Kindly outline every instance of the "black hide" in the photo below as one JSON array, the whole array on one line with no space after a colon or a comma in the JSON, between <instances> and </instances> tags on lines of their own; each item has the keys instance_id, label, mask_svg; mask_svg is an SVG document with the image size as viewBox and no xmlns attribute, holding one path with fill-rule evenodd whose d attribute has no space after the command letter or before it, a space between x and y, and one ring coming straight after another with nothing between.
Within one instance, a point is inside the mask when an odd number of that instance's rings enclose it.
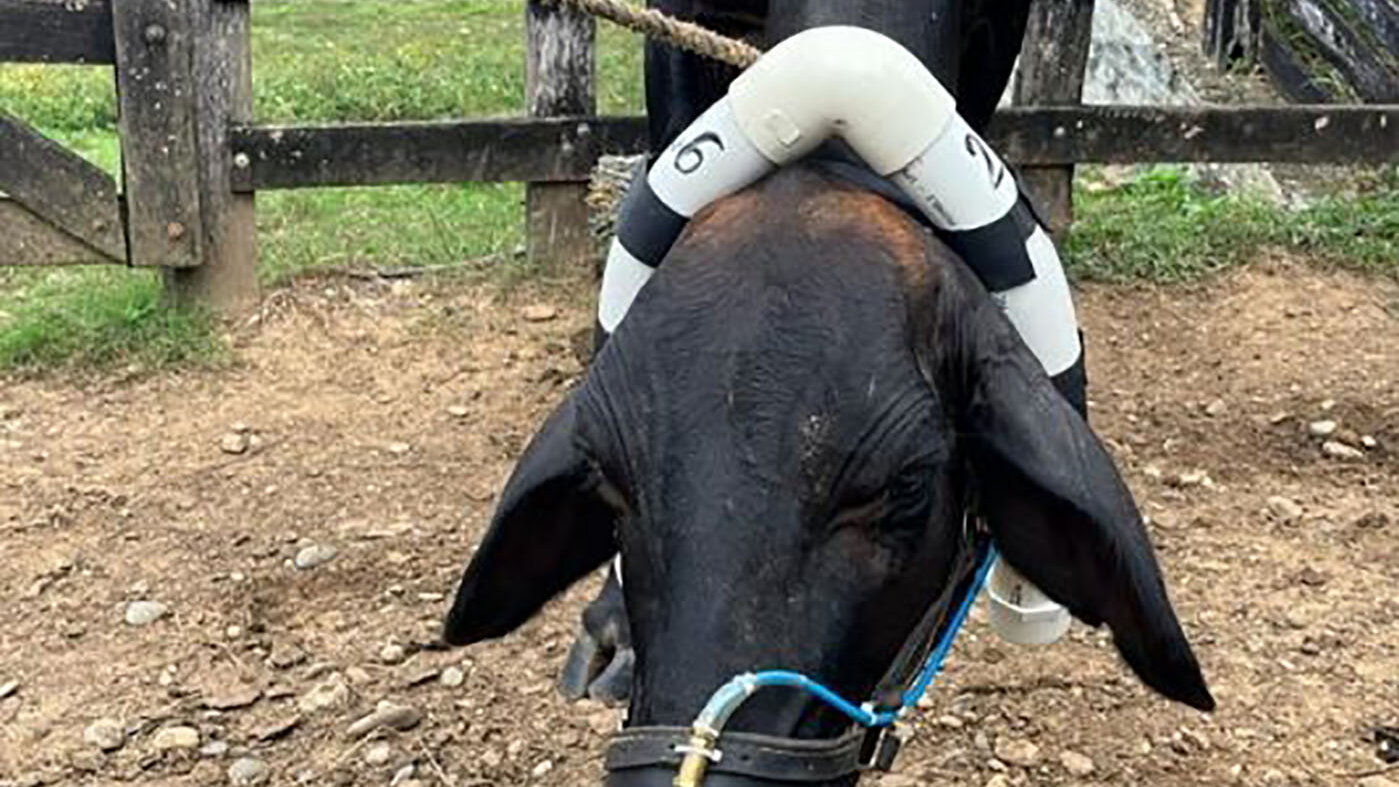
<instances>
[{"instance_id":1,"label":"black hide","mask_svg":"<svg viewBox=\"0 0 1399 787\"><path fill-rule=\"evenodd\" d=\"M857 701L869 692L916 620L943 586L960 543L961 514L971 489L978 489L997 544L1011 564L1086 623L1107 623L1128 663L1152 688L1201 709L1214 705L1170 605L1135 505L1102 446L1051 383L974 277L946 248L887 202L796 166L699 214L575 392L571 393L521 458L482 546L472 559L447 623L447 641L462 644L502 634L612 552L614 522L625 557L625 598L637 660L629 723L686 725L716 687L737 672L771 667L804 671ZM733 720L733 728L810 738L835 735L845 722L803 694L771 689L757 695Z\"/></svg>"}]
</instances>

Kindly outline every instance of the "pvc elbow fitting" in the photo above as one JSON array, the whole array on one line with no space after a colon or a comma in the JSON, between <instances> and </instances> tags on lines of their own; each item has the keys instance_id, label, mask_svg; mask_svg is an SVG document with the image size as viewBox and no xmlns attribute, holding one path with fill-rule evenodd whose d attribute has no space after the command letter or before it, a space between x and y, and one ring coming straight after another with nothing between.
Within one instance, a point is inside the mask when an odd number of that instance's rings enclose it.
<instances>
[{"instance_id":1,"label":"pvc elbow fitting","mask_svg":"<svg viewBox=\"0 0 1399 787\"><path fill-rule=\"evenodd\" d=\"M956 112L954 99L915 56L887 36L859 27L834 26L809 29L781 42L735 80L727 94L737 120L754 146L774 164L781 165L802 157L832 135L840 135L877 174L886 176L906 167L940 135Z\"/></svg>"}]
</instances>

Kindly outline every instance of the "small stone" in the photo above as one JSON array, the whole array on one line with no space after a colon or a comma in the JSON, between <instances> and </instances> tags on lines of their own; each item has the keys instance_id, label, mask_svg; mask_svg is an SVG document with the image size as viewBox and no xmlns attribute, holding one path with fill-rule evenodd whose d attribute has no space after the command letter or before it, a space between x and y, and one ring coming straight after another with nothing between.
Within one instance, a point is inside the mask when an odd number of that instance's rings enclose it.
<instances>
[{"instance_id":1,"label":"small stone","mask_svg":"<svg viewBox=\"0 0 1399 787\"><path fill-rule=\"evenodd\" d=\"M1322 452L1327 456L1332 458L1344 460L1363 459L1364 455L1363 451L1354 447L1338 441L1332 441L1328 440L1322 444Z\"/></svg>"},{"instance_id":2,"label":"small stone","mask_svg":"<svg viewBox=\"0 0 1399 787\"><path fill-rule=\"evenodd\" d=\"M298 551L294 558L293 563L298 570L309 570L324 564L335 558L339 551L334 546L323 544L313 544Z\"/></svg>"},{"instance_id":3,"label":"small stone","mask_svg":"<svg viewBox=\"0 0 1399 787\"><path fill-rule=\"evenodd\" d=\"M556 318L558 313L554 306L547 304L534 304L524 307L521 311L521 315L523 319L529 322L544 322L552 320Z\"/></svg>"},{"instance_id":4,"label":"small stone","mask_svg":"<svg viewBox=\"0 0 1399 787\"><path fill-rule=\"evenodd\" d=\"M345 669L345 674L351 683L363 686L373 682L373 678L367 670L357 666L352 666Z\"/></svg>"},{"instance_id":5,"label":"small stone","mask_svg":"<svg viewBox=\"0 0 1399 787\"><path fill-rule=\"evenodd\" d=\"M277 644L268 658L268 663L276 669L285 670L305 662L309 656L302 649L295 645L289 644ZM326 672L331 671L327 668Z\"/></svg>"},{"instance_id":6,"label":"small stone","mask_svg":"<svg viewBox=\"0 0 1399 787\"><path fill-rule=\"evenodd\" d=\"M227 454L236 455L244 454L248 449L250 445L250 439L248 435L244 433L230 432L221 437L219 445L221 451Z\"/></svg>"},{"instance_id":7,"label":"small stone","mask_svg":"<svg viewBox=\"0 0 1399 787\"><path fill-rule=\"evenodd\" d=\"M1272 496L1267 499L1267 509L1275 516L1284 523L1294 522L1301 518L1304 512L1302 507L1294 501L1286 497L1280 496Z\"/></svg>"},{"instance_id":8,"label":"small stone","mask_svg":"<svg viewBox=\"0 0 1399 787\"><path fill-rule=\"evenodd\" d=\"M348 705L350 698L350 692L342 677L338 674L334 674L297 699L297 704L299 709L306 713L315 713L327 710L337 709Z\"/></svg>"},{"instance_id":9,"label":"small stone","mask_svg":"<svg viewBox=\"0 0 1399 787\"><path fill-rule=\"evenodd\" d=\"M199 749L199 756L210 759L215 759L223 757L228 753L230 746L226 741L220 740L214 740L206 744Z\"/></svg>"},{"instance_id":10,"label":"small stone","mask_svg":"<svg viewBox=\"0 0 1399 787\"><path fill-rule=\"evenodd\" d=\"M1200 486L1208 487L1213 485L1213 481L1205 471L1201 470L1180 472L1170 478L1170 485L1182 488Z\"/></svg>"},{"instance_id":11,"label":"small stone","mask_svg":"<svg viewBox=\"0 0 1399 787\"><path fill-rule=\"evenodd\" d=\"M1208 738L1205 734L1187 727L1182 727L1180 731L1182 738L1199 750L1204 751L1210 749L1210 742Z\"/></svg>"},{"instance_id":12,"label":"small stone","mask_svg":"<svg viewBox=\"0 0 1399 787\"><path fill-rule=\"evenodd\" d=\"M271 771L268 765L261 760L251 757L241 757L230 765L227 772L229 782L233 785L240 787L248 787L267 783L271 777Z\"/></svg>"},{"instance_id":13,"label":"small stone","mask_svg":"<svg viewBox=\"0 0 1399 787\"><path fill-rule=\"evenodd\" d=\"M236 625L230 625L225 630L225 637L228 639L236 639L242 636L243 632L243 627Z\"/></svg>"},{"instance_id":14,"label":"small stone","mask_svg":"<svg viewBox=\"0 0 1399 787\"><path fill-rule=\"evenodd\" d=\"M132 626L145 626L159 619L167 614L168 607L160 602L148 601L135 601L128 603L125 612L125 622Z\"/></svg>"},{"instance_id":15,"label":"small stone","mask_svg":"<svg viewBox=\"0 0 1399 787\"><path fill-rule=\"evenodd\" d=\"M416 708L383 702L378 709L354 722L347 730L347 737L358 738L368 733L381 728L390 728L400 730L411 729L421 721L421 713Z\"/></svg>"},{"instance_id":16,"label":"small stone","mask_svg":"<svg viewBox=\"0 0 1399 787\"><path fill-rule=\"evenodd\" d=\"M535 778L541 778L549 773L553 769L553 765L552 761L546 759L535 765L531 770L531 775Z\"/></svg>"},{"instance_id":17,"label":"small stone","mask_svg":"<svg viewBox=\"0 0 1399 787\"><path fill-rule=\"evenodd\" d=\"M604 709L588 715L586 721L589 728L593 733L599 736L606 736L616 731L619 727L617 714L613 711Z\"/></svg>"},{"instance_id":18,"label":"small stone","mask_svg":"<svg viewBox=\"0 0 1399 787\"><path fill-rule=\"evenodd\" d=\"M455 418L465 418L469 413L468 407L461 405L450 405L447 409L448 414Z\"/></svg>"},{"instance_id":19,"label":"small stone","mask_svg":"<svg viewBox=\"0 0 1399 787\"><path fill-rule=\"evenodd\" d=\"M386 765L392 760L394 752L389 743L379 742L367 748L363 756L363 761L367 765L376 767Z\"/></svg>"},{"instance_id":20,"label":"small stone","mask_svg":"<svg viewBox=\"0 0 1399 787\"><path fill-rule=\"evenodd\" d=\"M1378 445L1376 438L1371 435L1361 435L1360 440L1363 447L1367 449L1375 449Z\"/></svg>"},{"instance_id":21,"label":"small stone","mask_svg":"<svg viewBox=\"0 0 1399 787\"><path fill-rule=\"evenodd\" d=\"M1359 780L1356 787L1399 787L1399 783L1380 775L1371 775Z\"/></svg>"},{"instance_id":22,"label":"small stone","mask_svg":"<svg viewBox=\"0 0 1399 787\"><path fill-rule=\"evenodd\" d=\"M83 730L83 738L84 742L94 746L104 752L110 752L121 748L126 743L126 736L124 726L119 722L108 717L95 721Z\"/></svg>"},{"instance_id":23,"label":"small stone","mask_svg":"<svg viewBox=\"0 0 1399 787\"><path fill-rule=\"evenodd\" d=\"M440 670L434 667L430 667L416 671L404 680L404 686L410 688L419 686L436 680L440 674Z\"/></svg>"},{"instance_id":24,"label":"small stone","mask_svg":"<svg viewBox=\"0 0 1399 787\"><path fill-rule=\"evenodd\" d=\"M463 670L455 666L451 666L444 669L439 677L439 683L444 686L450 688L456 688L461 686L464 681L464 675Z\"/></svg>"},{"instance_id":25,"label":"small stone","mask_svg":"<svg viewBox=\"0 0 1399 787\"><path fill-rule=\"evenodd\" d=\"M1001 737L996 740L993 751L996 757L1008 764L1023 767L1032 767L1038 763L1040 756L1040 750L1037 745L1027 740Z\"/></svg>"},{"instance_id":26,"label":"small stone","mask_svg":"<svg viewBox=\"0 0 1399 787\"><path fill-rule=\"evenodd\" d=\"M1008 777L1003 774L995 774L986 783L985 787L1011 787L1011 783Z\"/></svg>"},{"instance_id":27,"label":"small stone","mask_svg":"<svg viewBox=\"0 0 1399 787\"><path fill-rule=\"evenodd\" d=\"M1334 399L1327 398L1320 403L1319 408L1322 412L1327 412L1334 408L1336 403Z\"/></svg>"},{"instance_id":28,"label":"small stone","mask_svg":"<svg viewBox=\"0 0 1399 787\"><path fill-rule=\"evenodd\" d=\"M387 444L386 449L391 453L397 455L403 455L411 451L411 445L404 442L395 442Z\"/></svg>"},{"instance_id":29,"label":"small stone","mask_svg":"<svg viewBox=\"0 0 1399 787\"><path fill-rule=\"evenodd\" d=\"M236 687L223 693L212 696L205 700L206 707L217 710L231 710L249 707L261 698L262 693L259 688L251 686Z\"/></svg>"},{"instance_id":30,"label":"small stone","mask_svg":"<svg viewBox=\"0 0 1399 787\"><path fill-rule=\"evenodd\" d=\"M7 698L17 692L20 686L19 680L10 680L0 685L0 700Z\"/></svg>"},{"instance_id":31,"label":"small stone","mask_svg":"<svg viewBox=\"0 0 1399 787\"><path fill-rule=\"evenodd\" d=\"M1312 436L1323 437L1329 436L1337 430L1338 426L1336 421L1328 419L1323 419L1309 423L1308 427L1308 431Z\"/></svg>"},{"instance_id":32,"label":"small stone","mask_svg":"<svg viewBox=\"0 0 1399 787\"><path fill-rule=\"evenodd\" d=\"M955 715L942 715L936 720L940 726L951 729L960 729L964 727L964 721Z\"/></svg>"},{"instance_id":33,"label":"small stone","mask_svg":"<svg viewBox=\"0 0 1399 787\"><path fill-rule=\"evenodd\" d=\"M1224 414L1227 410L1227 404L1221 399L1215 399L1208 404L1204 409L1205 413L1211 417L1217 417Z\"/></svg>"},{"instance_id":34,"label":"small stone","mask_svg":"<svg viewBox=\"0 0 1399 787\"><path fill-rule=\"evenodd\" d=\"M291 733L301 723L302 717L297 715L270 723L253 731L253 737L259 741L265 742L280 739Z\"/></svg>"},{"instance_id":35,"label":"small stone","mask_svg":"<svg viewBox=\"0 0 1399 787\"><path fill-rule=\"evenodd\" d=\"M1092 759L1085 755L1071 750L1065 750L1060 755L1060 763L1069 774L1077 778L1085 778L1094 772L1095 765Z\"/></svg>"},{"instance_id":36,"label":"small stone","mask_svg":"<svg viewBox=\"0 0 1399 787\"><path fill-rule=\"evenodd\" d=\"M406 650L403 646L396 643L389 643L382 648L379 654L380 661L386 664L393 665L401 663L405 660L407 655Z\"/></svg>"},{"instance_id":37,"label":"small stone","mask_svg":"<svg viewBox=\"0 0 1399 787\"><path fill-rule=\"evenodd\" d=\"M160 751L180 749L196 749L200 743L200 732L192 727L180 726L161 728L155 735L152 742L154 748Z\"/></svg>"},{"instance_id":38,"label":"small stone","mask_svg":"<svg viewBox=\"0 0 1399 787\"><path fill-rule=\"evenodd\" d=\"M414 764L410 762L404 765L395 772L390 782L390 787L400 787L404 785L408 785L410 782L417 783L412 777L415 775L416 769Z\"/></svg>"}]
</instances>

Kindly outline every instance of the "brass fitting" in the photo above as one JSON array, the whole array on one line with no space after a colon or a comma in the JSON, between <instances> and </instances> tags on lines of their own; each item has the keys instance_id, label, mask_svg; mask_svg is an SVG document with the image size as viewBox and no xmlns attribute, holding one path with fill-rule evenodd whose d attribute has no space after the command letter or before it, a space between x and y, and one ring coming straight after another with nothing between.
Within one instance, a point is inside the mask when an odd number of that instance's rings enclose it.
<instances>
[{"instance_id":1,"label":"brass fitting","mask_svg":"<svg viewBox=\"0 0 1399 787\"><path fill-rule=\"evenodd\" d=\"M719 753L715 747L718 739L718 732L708 727L696 724L692 729L691 737L685 746L680 749L685 755L672 783L673 787L700 787L705 777L710 762L717 760Z\"/></svg>"}]
</instances>

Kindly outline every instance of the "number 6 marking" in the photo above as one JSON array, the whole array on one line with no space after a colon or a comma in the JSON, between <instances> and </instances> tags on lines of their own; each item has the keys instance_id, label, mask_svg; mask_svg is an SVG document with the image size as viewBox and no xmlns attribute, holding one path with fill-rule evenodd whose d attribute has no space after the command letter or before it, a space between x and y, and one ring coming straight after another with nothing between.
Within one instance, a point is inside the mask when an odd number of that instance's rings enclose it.
<instances>
[{"instance_id":1,"label":"number 6 marking","mask_svg":"<svg viewBox=\"0 0 1399 787\"><path fill-rule=\"evenodd\" d=\"M992 182L993 188L998 188L1006 175L1004 165L996 166L1000 163L994 160L983 142L971 132L965 136L965 145L968 153L974 156L980 156L984 161L987 168L988 177Z\"/></svg>"},{"instance_id":2,"label":"number 6 marking","mask_svg":"<svg viewBox=\"0 0 1399 787\"><path fill-rule=\"evenodd\" d=\"M705 155L701 146L706 142L715 144L718 151L725 151L723 140L714 132L710 131L701 134L682 147L677 153L674 164L675 168L683 174L688 175L699 169L704 163Z\"/></svg>"}]
</instances>

